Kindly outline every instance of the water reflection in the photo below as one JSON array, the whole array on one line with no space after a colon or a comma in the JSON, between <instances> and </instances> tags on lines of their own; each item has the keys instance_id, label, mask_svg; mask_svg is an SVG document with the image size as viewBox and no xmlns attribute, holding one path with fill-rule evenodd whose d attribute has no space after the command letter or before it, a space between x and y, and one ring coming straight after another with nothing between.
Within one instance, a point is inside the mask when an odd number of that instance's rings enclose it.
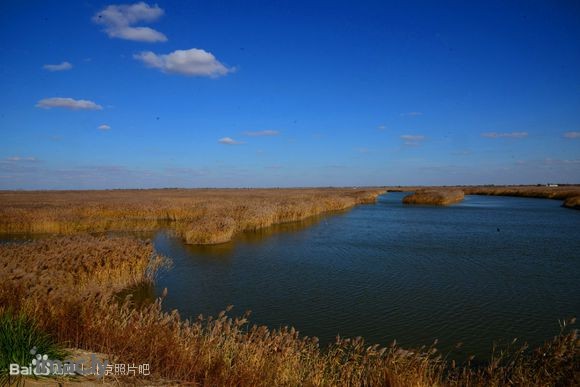
<instances>
[{"instance_id":1,"label":"water reflection","mask_svg":"<svg viewBox=\"0 0 580 387\"><path fill-rule=\"evenodd\" d=\"M249 245L254 245L262 243L266 240L277 234L283 233L288 234L301 232L316 224L324 223L329 218L346 214L348 210L343 211L335 211L310 217L299 221L277 224L257 230L238 233L230 242L214 245L191 245L183 244L185 250L189 253L208 257L220 260L230 257L234 254L236 246L240 244ZM163 230L162 232L169 235L171 239L176 240L182 239L169 230ZM168 235L156 235L157 240L168 237Z\"/></svg>"}]
</instances>

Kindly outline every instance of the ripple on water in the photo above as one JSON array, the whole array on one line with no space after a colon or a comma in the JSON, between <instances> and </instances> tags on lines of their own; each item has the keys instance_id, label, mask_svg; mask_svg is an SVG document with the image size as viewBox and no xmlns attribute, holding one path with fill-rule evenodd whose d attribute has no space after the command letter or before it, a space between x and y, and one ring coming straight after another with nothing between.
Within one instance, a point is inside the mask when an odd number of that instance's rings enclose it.
<instances>
[{"instance_id":1,"label":"ripple on water","mask_svg":"<svg viewBox=\"0 0 580 387\"><path fill-rule=\"evenodd\" d=\"M467 196L462 203L448 207L405 206L400 203L404 193L391 193L381 197L376 205L362 205L348 212L316 219L307 223L244 236L224 247L195 248L161 233L155 239L156 248L175 260L175 268L159 277L157 289L170 288L165 308L179 308L183 315L215 314L230 304L235 304L235 314L252 309L251 321L272 326L293 325L304 334L319 337L323 343L331 342L335 336L364 336L369 342L386 344L394 339L406 346L428 345L438 337L442 351L451 350L457 342L464 342L463 352L485 356L489 351L493 340L518 337L535 345L558 333L557 320L577 315L580 310L580 301L573 295L580 294L580 238L570 238L570 231L580 227L580 215L561 207L558 201L520 198Z\"/></svg>"}]
</instances>

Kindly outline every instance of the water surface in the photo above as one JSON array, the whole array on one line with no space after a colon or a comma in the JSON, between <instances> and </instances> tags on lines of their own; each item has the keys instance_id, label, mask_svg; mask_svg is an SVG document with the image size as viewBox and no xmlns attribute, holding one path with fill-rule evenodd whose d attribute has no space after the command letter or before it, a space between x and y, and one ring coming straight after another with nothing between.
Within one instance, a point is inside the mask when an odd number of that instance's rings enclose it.
<instances>
[{"instance_id":1,"label":"water surface","mask_svg":"<svg viewBox=\"0 0 580 387\"><path fill-rule=\"evenodd\" d=\"M323 344L330 342L337 336L363 336L368 342L386 344L395 339L403 346L429 345L435 338L439 339L438 348L448 352L458 342L464 343L462 351L486 357L494 340L519 338L535 345L558 333L558 319L577 315L580 310L580 246L580 212L562 208L559 201L526 198L469 196L460 204L448 207L406 206L401 204L403 193L390 193L380 197L377 204L359 206L348 212L315 218L306 222L280 226L257 233L245 234L232 243L209 247L190 246L164 232L158 233L154 239L157 250L173 259L175 268L160 275L156 287L159 294L165 286L170 290L164 304L167 309L178 308L183 316L214 315L229 305L234 305L234 315L252 310L251 322L274 327L292 325L305 335L318 336Z\"/></svg>"}]
</instances>

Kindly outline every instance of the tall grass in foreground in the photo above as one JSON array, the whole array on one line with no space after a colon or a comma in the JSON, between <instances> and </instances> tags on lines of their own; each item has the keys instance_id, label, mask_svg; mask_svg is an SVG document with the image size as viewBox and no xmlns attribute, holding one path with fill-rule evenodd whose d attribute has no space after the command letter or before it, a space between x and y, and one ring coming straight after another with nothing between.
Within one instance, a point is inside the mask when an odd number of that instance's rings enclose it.
<instances>
[{"instance_id":1,"label":"tall grass in foreground","mask_svg":"<svg viewBox=\"0 0 580 387\"><path fill-rule=\"evenodd\" d=\"M28 366L35 353L46 355L51 359L63 360L67 353L64 349L58 346L49 335L39 329L35 321L23 313L15 314L10 310L0 306L0 384L7 380L8 369L10 364L18 364L22 366Z\"/></svg>"},{"instance_id":2,"label":"tall grass in foreground","mask_svg":"<svg viewBox=\"0 0 580 387\"><path fill-rule=\"evenodd\" d=\"M305 385L322 386L367 385L402 386L464 385L477 386L524 385L577 385L580 381L580 343L575 331L566 331L536 350L517 347L499 349L486 365L475 367L468 364L457 365L448 361L432 347L404 350L395 345L384 347L366 344L362 338L338 340L328 348L320 349L315 338L302 337L294 328L271 329L250 325L246 317L229 317L226 310L215 318L182 319L176 311L169 313L162 311L161 300L138 308L128 299L124 302L116 301L115 294L124 288L152 281L155 270L165 262L154 254L151 244L133 239L79 236L55 238L19 244L0 245L0 305L38 320L38 328L54 337L59 344L106 354L112 361L137 364L149 363L154 377L168 384L172 381L202 385L287 386Z\"/></svg>"}]
</instances>

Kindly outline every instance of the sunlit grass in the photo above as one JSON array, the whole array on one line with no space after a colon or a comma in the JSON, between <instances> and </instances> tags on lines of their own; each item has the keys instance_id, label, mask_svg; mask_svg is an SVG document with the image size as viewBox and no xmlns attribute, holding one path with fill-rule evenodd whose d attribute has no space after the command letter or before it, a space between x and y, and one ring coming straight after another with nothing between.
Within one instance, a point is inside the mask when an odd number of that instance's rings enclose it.
<instances>
[{"instance_id":1,"label":"sunlit grass","mask_svg":"<svg viewBox=\"0 0 580 387\"><path fill-rule=\"evenodd\" d=\"M467 195L482 195L505 196L527 197L534 198L544 198L560 200L565 200L574 196L580 196L580 186L560 186L556 187L540 186L477 186L473 187L460 187Z\"/></svg>"},{"instance_id":2,"label":"sunlit grass","mask_svg":"<svg viewBox=\"0 0 580 387\"><path fill-rule=\"evenodd\" d=\"M71 234L87 232L120 231L144 231L166 226L172 229L191 244L214 244L230 241L235 234L245 231L253 231L276 224L301 220L326 212L346 209L360 203L371 203L384 190L376 189L238 189L203 190L168 189L161 190L75 191L0 192L0 233L44 233Z\"/></svg>"},{"instance_id":3,"label":"sunlit grass","mask_svg":"<svg viewBox=\"0 0 580 387\"><path fill-rule=\"evenodd\" d=\"M575 196L567 198L564 202L564 207L576 209L580 209L580 195L576 196Z\"/></svg>"},{"instance_id":4,"label":"sunlit grass","mask_svg":"<svg viewBox=\"0 0 580 387\"><path fill-rule=\"evenodd\" d=\"M456 203L462 201L464 197L463 191L451 189L447 190L442 189L436 190L431 190L427 189L425 190L420 190L403 198L403 203L408 204L415 204L438 205L448 205Z\"/></svg>"},{"instance_id":5,"label":"sunlit grass","mask_svg":"<svg viewBox=\"0 0 580 387\"><path fill-rule=\"evenodd\" d=\"M272 329L251 325L247 316L231 317L227 311L214 318L182 319L177 311L164 313L161 300L136 306L129 298L125 302L117 300L119 291L151 282L157 268L164 264L164 260L156 256L150 243L128 238L75 236L51 238L31 242L0 245L0 304L37 322L37 330L50 335L58 346L77 348L105 354L109 358L123 363L150 364L153 378L166 384L175 381L204 385L238 385L251 386L300 385L327 386L362 385L416 386L451 385L492 386L513 385L574 385L580 376L580 343L575 331L566 330L540 348L531 351L524 346L513 345L497 349L489 362L475 367L469 363L457 365L449 361L432 346L414 349L403 349L394 344L387 347L368 344L362 338L348 339L340 338L328 348L320 348L316 339L303 337L293 328Z\"/></svg>"}]
</instances>

